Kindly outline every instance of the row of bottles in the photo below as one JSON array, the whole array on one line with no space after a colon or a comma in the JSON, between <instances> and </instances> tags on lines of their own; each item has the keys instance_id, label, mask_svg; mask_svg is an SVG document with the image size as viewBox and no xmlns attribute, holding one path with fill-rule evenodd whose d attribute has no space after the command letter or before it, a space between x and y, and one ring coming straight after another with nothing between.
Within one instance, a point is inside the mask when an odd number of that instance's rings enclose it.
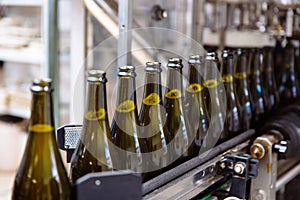
<instances>
[{"instance_id":1,"label":"row of bottles","mask_svg":"<svg viewBox=\"0 0 300 200\"><path fill-rule=\"evenodd\" d=\"M71 165L71 182L75 183L77 179L86 174L95 172L119 170L132 170L142 174L144 182L175 166L198 155L201 150L213 147L217 143L221 143L251 128L259 128L267 115L282 105L295 101L299 96L299 84L295 74L295 48L289 42L283 52L282 67L280 73L274 70L274 49L268 47L261 49L248 49L223 50L220 59L215 52L208 53L205 57L194 55L189 57L189 65L188 86L184 88L182 72L183 66L181 58L170 58L168 64L167 87L163 96L161 77L162 68L159 62L146 62L144 92L140 111L138 113L135 79L136 75L134 66L119 66L118 77L118 92L116 102L116 108L111 125L108 120L106 88L107 77L104 71L98 70L92 70L88 72L87 84L88 90L81 138L72 158ZM52 91L51 80L34 80L31 89L33 95L32 102L32 111L29 128L30 133L22 161L15 179L13 194L13 199L70 199L70 183L60 157L55 139L52 106Z\"/></svg>"}]
</instances>

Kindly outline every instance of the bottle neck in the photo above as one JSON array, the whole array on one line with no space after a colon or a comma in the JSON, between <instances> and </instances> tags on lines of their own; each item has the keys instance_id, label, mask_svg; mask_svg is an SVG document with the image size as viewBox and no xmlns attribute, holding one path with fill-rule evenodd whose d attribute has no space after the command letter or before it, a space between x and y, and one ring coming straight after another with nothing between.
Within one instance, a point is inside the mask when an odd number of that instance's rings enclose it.
<instances>
[{"instance_id":1,"label":"bottle neck","mask_svg":"<svg viewBox=\"0 0 300 200\"><path fill-rule=\"evenodd\" d=\"M201 84L203 82L203 78L201 76L200 66L202 65L198 64L189 64L189 84L197 83Z\"/></svg>"},{"instance_id":2,"label":"bottle neck","mask_svg":"<svg viewBox=\"0 0 300 200\"><path fill-rule=\"evenodd\" d=\"M284 59L284 72L285 70L287 74L288 73L294 74L294 63L295 65L294 56L294 50L293 46L289 45L285 48Z\"/></svg>"},{"instance_id":3,"label":"bottle neck","mask_svg":"<svg viewBox=\"0 0 300 200\"><path fill-rule=\"evenodd\" d=\"M54 128L54 122L52 106L52 97L51 92L48 92L42 91L40 92L33 92L32 95L31 111L30 124L30 131L35 130L36 125L44 125L39 129L41 130L46 127L45 125L49 125L48 127L52 127L53 130Z\"/></svg>"},{"instance_id":4,"label":"bottle neck","mask_svg":"<svg viewBox=\"0 0 300 200\"><path fill-rule=\"evenodd\" d=\"M137 110L136 105L136 95L135 86L136 88L135 82L135 78L131 76L120 76L119 80L118 89L117 102L117 106L116 111L119 112L126 112L126 113L130 112L134 110Z\"/></svg>"},{"instance_id":5,"label":"bottle neck","mask_svg":"<svg viewBox=\"0 0 300 200\"><path fill-rule=\"evenodd\" d=\"M243 84L246 84L247 72L247 55L245 54L239 54L241 55L237 55L237 58L235 67L234 71L235 71L234 75L234 79L237 80L246 80L244 81L245 83Z\"/></svg>"},{"instance_id":6,"label":"bottle neck","mask_svg":"<svg viewBox=\"0 0 300 200\"><path fill-rule=\"evenodd\" d=\"M97 82L88 82L88 91L86 111L85 117L87 120L96 119L106 119L107 121L107 111L106 90L105 83Z\"/></svg>"},{"instance_id":7,"label":"bottle neck","mask_svg":"<svg viewBox=\"0 0 300 200\"><path fill-rule=\"evenodd\" d=\"M273 60L273 53L271 48L266 48L264 49L263 58L263 70L266 74L271 73L272 73L274 69L273 68L274 63Z\"/></svg>"},{"instance_id":8,"label":"bottle neck","mask_svg":"<svg viewBox=\"0 0 300 200\"><path fill-rule=\"evenodd\" d=\"M223 67L222 76L222 82L225 84L234 85L232 84L233 80L233 58L230 58L226 57L228 58L223 58L223 65L222 69Z\"/></svg>"},{"instance_id":9,"label":"bottle neck","mask_svg":"<svg viewBox=\"0 0 300 200\"><path fill-rule=\"evenodd\" d=\"M161 77L160 72L146 72L146 77L144 89L143 100L143 104L150 105L162 104L161 100L162 96L161 81Z\"/></svg>"},{"instance_id":10,"label":"bottle neck","mask_svg":"<svg viewBox=\"0 0 300 200\"><path fill-rule=\"evenodd\" d=\"M261 62L260 58L261 54L260 52L254 52L252 55L250 70L250 74L253 76L258 77L260 76L261 68Z\"/></svg>"},{"instance_id":11,"label":"bottle neck","mask_svg":"<svg viewBox=\"0 0 300 200\"><path fill-rule=\"evenodd\" d=\"M168 71L167 88L168 86L167 91L178 89L181 93L182 91L183 86L182 79L182 69L178 68L174 68L170 67L169 66Z\"/></svg>"}]
</instances>

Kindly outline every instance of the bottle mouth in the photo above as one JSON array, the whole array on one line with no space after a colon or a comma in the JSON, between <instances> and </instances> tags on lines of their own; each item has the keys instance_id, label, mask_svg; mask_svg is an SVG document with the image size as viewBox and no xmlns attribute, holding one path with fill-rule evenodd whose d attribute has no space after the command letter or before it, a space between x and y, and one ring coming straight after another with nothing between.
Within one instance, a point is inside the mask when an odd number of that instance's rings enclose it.
<instances>
[{"instance_id":1,"label":"bottle mouth","mask_svg":"<svg viewBox=\"0 0 300 200\"><path fill-rule=\"evenodd\" d=\"M179 68L179 69L183 68L182 61L182 59L180 58L175 57L173 58L169 58L168 63L168 67L175 68Z\"/></svg>"},{"instance_id":2,"label":"bottle mouth","mask_svg":"<svg viewBox=\"0 0 300 200\"><path fill-rule=\"evenodd\" d=\"M90 82L98 82L105 83L107 82L106 73L105 71L101 70L89 70L88 72L88 76L87 81Z\"/></svg>"},{"instance_id":3,"label":"bottle mouth","mask_svg":"<svg viewBox=\"0 0 300 200\"><path fill-rule=\"evenodd\" d=\"M127 65L119 67L119 69L118 76L122 77L126 76L131 77L135 77L136 75L135 71L135 67L134 66L130 66Z\"/></svg>"},{"instance_id":4,"label":"bottle mouth","mask_svg":"<svg viewBox=\"0 0 300 200\"><path fill-rule=\"evenodd\" d=\"M208 61L218 61L218 56L216 52L210 52L206 54L205 60Z\"/></svg>"},{"instance_id":5,"label":"bottle mouth","mask_svg":"<svg viewBox=\"0 0 300 200\"><path fill-rule=\"evenodd\" d=\"M233 54L232 53L230 50L224 49L226 50L223 50L222 54L222 58L233 58Z\"/></svg>"},{"instance_id":6,"label":"bottle mouth","mask_svg":"<svg viewBox=\"0 0 300 200\"><path fill-rule=\"evenodd\" d=\"M147 62L146 64L145 71L148 72L162 72L161 63L156 61L152 62Z\"/></svg>"},{"instance_id":7,"label":"bottle mouth","mask_svg":"<svg viewBox=\"0 0 300 200\"><path fill-rule=\"evenodd\" d=\"M32 85L30 89L33 92L51 92L53 90L52 85L52 79L48 78L39 78L32 80Z\"/></svg>"},{"instance_id":8,"label":"bottle mouth","mask_svg":"<svg viewBox=\"0 0 300 200\"><path fill-rule=\"evenodd\" d=\"M247 55L247 50L240 48L239 48L235 50L234 53L239 56L243 55Z\"/></svg>"},{"instance_id":9,"label":"bottle mouth","mask_svg":"<svg viewBox=\"0 0 300 200\"><path fill-rule=\"evenodd\" d=\"M203 57L199 55L191 55L189 58L189 59L188 63L191 64L201 64L202 62Z\"/></svg>"}]
</instances>

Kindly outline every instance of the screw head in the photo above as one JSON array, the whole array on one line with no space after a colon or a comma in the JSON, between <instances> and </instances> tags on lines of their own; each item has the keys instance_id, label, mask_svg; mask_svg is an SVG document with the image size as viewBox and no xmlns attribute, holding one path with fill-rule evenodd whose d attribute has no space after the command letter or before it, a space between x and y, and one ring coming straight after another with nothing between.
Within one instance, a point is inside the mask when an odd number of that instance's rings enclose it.
<instances>
[{"instance_id":1,"label":"screw head","mask_svg":"<svg viewBox=\"0 0 300 200\"><path fill-rule=\"evenodd\" d=\"M235 164L234 168L234 172L241 175L242 174L244 173L245 169L245 164L241 162L239 162Z\"/></svg>"},{"instance_id":2,"label":"screw head","mask_svg":"<svg viewBox=\"0 0 300 200\"><path fill-rule=\"evenodd\" d=\"M250 149L251 155L254 157L252 158L258 159L262 159L264 157L265 153L265 149L263 145L259 143L256 143L252 145Z\"/></svg>"}]
</instances>

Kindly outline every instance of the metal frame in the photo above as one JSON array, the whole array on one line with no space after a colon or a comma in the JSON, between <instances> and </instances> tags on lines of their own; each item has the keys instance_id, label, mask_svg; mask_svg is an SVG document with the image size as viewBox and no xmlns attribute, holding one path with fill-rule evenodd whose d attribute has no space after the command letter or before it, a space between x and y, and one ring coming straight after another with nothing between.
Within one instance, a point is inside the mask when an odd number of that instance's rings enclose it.
<instances>
[{"instance_id":1,"label":"metal frame","mask_svg":"<svg viewBox=\"0 0 300 200\"><path fill-rule=\"evenodd\" d=\"M131 51L132 35L130 30L132 29L132 0L119 0L118 15L119 39L118 37L118 67L124 65L130 65L132 62Z\"/></svg>"},{"instance_id":2,"label":"metal frame","mask_svg":"<svg viewBox=\"0 0 300 200\"><path fill-rule=\"evenodd\" d=\"M58 30L58 0L45 0L43 8L43 17L44 21L43 27L44 52L45 50L44 67L44 72L43 76L51 78L53 82L53 86L55 89L53 95L54 117L56 126L59 122L59 84L59 48L58 41L59 43Z\"/></svg>"}]
</instances>

